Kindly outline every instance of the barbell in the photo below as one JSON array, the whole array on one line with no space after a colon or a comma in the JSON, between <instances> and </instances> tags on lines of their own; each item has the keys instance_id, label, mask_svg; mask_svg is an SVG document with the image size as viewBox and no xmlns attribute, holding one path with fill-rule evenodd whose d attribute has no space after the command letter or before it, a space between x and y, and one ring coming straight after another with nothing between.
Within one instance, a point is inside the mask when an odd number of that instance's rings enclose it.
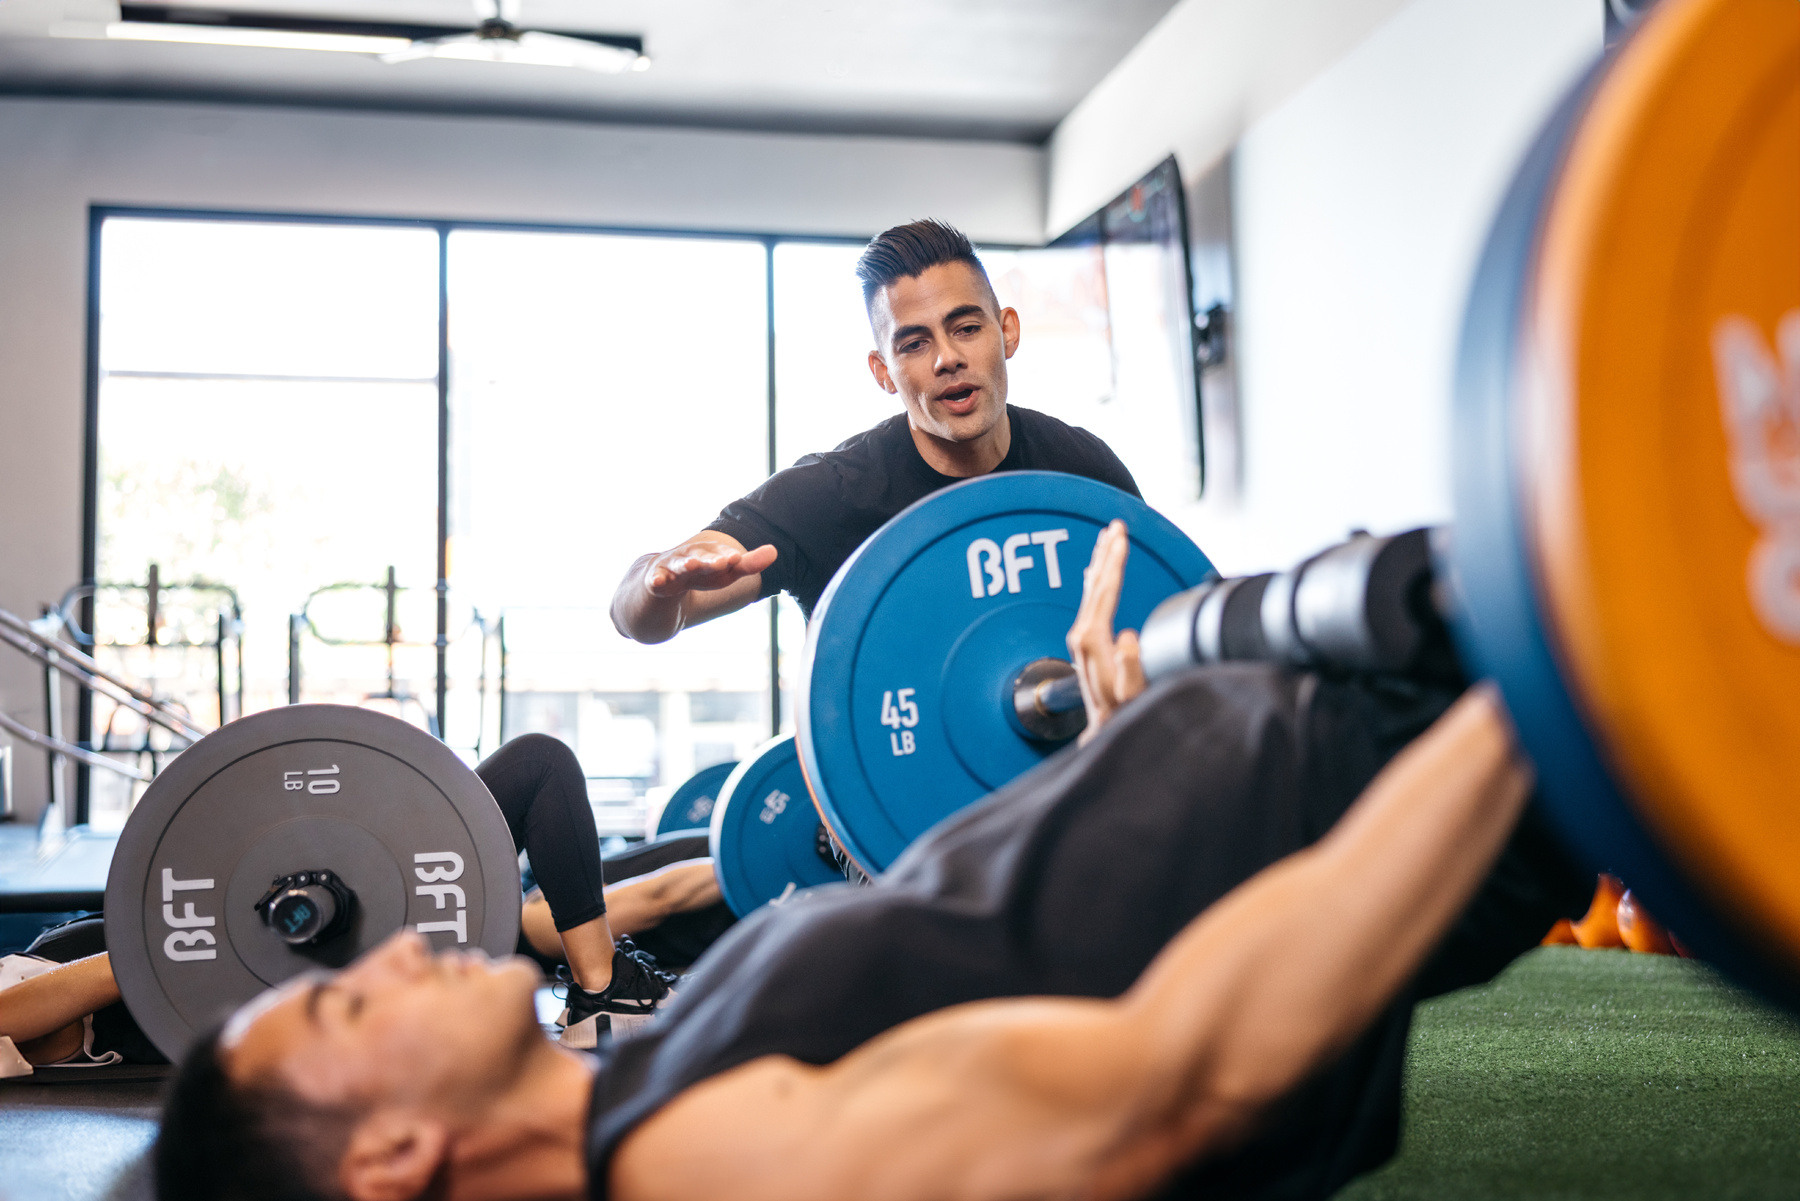
<instances>
[{"instance_id":1,"label":"barbell","mask_svg":"<svg viewBox=\"0 0 1800 1201\"><path fill-rule=\"evenodd\" d=\"M829 839L811 800L800 766L794 735L784 735L768 741L732 768L712 807L708 838L721 894L732 911L741 918L764 904L781 901L799 889L845 879L832 855Z\"/></svg>"},{"instance_id":2,"label":"barbell","mask_svg":"<svg viewBox=\"0 0 1800 1201\"><path fill-rule=\"evenodd\" d=\"M339 705L295 705L242 718L198 742L152 783L122 832L108 881L109 942L120 990L148 1036L172 1058L217 1015L310 966L339 966L404 925L443 945L471 945L501 955L515 946L519 905L518 863L504 819L480 780L435 738L395 718ZM885 527L857 557L863 568L835 584L820 608L843 615L879 563L899 563L877 590L876 635L845 654L845 665L871 679L947 657L946 673L898 680L881 717L903 762L881 777L879 797L841 799L836 807L845 844L898 848L939 819L1040 759L1082 728L1081 698L1064 654L1064 637L1080 600L1082 568L1106 522L1123 513L1132 524L1134 553L1121 612L1127 620L1145 615L1158 598L1210 574L1210 564L1184 535L1135 499L1090 481L1025 472L951 488ZM722 894L739 916L801 888L842 879L791 735L763 745L741 763L704 769L676 790L657 819L657 833L705 826ZM955 629L912 608L930 600L946 555L973 630ZM878 639L910 625L918 635L889 657ZM836 616L814 624L829 635L844 625Z\"/></svg>"},{"instance_id":3,"label":"barbell","mask_svg":"<svg viewBox=\"0 0 1800 1201\"><path fill-rule=\"evenodd\" d=\"M1671 0L1656 9L1618 55L1583 81L1551 117L1514 178L1482 254L1464 321L1454 396L1454 528L1440 538L1432 576L1446 600L1462 662L1498 683L1538 772L1541 797L1566 838L1592 862L1616 870L1692 947L1737 977L1793 1004L1800 996L1800 804L1800 323L1800 7L1786 0ZM1207 610L1194 603L1188 646L1201 644Z\"/></svg>"},{"instance_id":4,"label":"barbell","mask_svg":"<svg viewBox=\"0 0 1800 1201\"><path fill-rule=\"evenodd\" d=\"M1790 1001L1800 997L1800 804L1800 379L1800 6L1786 0L1670 0L1652 10L1629 41L1552 115L1513 181L1482 254L1464 323L1454 411L1455 530L1443 557L1459 643L1470 665L1499 682L1557 823L1589 859L1615 867L1661 919L1710 960Z\"/></svg>"},{"instance_id":5,"label":"barbell","mask_svg":"<svg viewBox=\"0 0 1800 1201\"><path fill-rule=\"evenodd\" d=\"M1083 491L1099 498L1055 545L1070 576L1086 561L1073 530L1123 516L1134 535L1119 626L1140 625L1150 604L1175 596L1141 634L1147 671L1228 658L1258 658L1337 670L1481 675L1496 679L1539 774L1541 793L1566 838L1590 860L1618 871L1689 944L1740 978L1791 1001L1800 998L1800 700L1800 6L1789 0L1668 0L1554 112L1514 178L1482 254L1464 321L1455 390L1453 528L1350 541L1287 572L1202 584L1175 571L1132 574L1145 557L1204 571L1204 557L1149 551L1167 532L1134 501L1081 480L1044 480L1041 497L1016 501L1025 477L988 477L936 493L894 519L844 565L821 599L809 631L798 717L801 757L821 816L863 868L882 869L925 827L1027 768L1059 744L1022 724L1018 699L1068 687L1025 676L1037 656L1053 659L1075 609L1033 609L1050 573L1013 565L1036 548L1037 513ZM990 620L979 606L1005 588L1008 616Z\"/></svg>"},{"instance_id":6,"label":"barbell","mask_svg":"<svg viewBox=\"0 0 1800 1201\"><path fill-rule=\"evenodd\" d=\"M1114 518L1124 519L1132 539L1115 624L1140 627L1144 670L1153 677L1197 663L1249 658L1341 673L1389 673L1455 682L1462 672L1436 597L1431 530L1384 537L1360 535L1285 572L1223 580L1186 536L1137 498L1089 480L1023 471L971 480L925 498L887 523L836 575L815 610L803 665L797 741L807 787L830 831L865 872L882 871L918 834L1067 745L1085 726L1083 702L1065 642L1081 600L1081 575L1100 532ZM1065 547L1034 579L1005 565L1008 545L1019 555L1029 536L1048 551ZM1003 575L989 578L989 561L999 561ZM1013 528L1007 544L989 533Z\"/></svg>"}]
</instances>

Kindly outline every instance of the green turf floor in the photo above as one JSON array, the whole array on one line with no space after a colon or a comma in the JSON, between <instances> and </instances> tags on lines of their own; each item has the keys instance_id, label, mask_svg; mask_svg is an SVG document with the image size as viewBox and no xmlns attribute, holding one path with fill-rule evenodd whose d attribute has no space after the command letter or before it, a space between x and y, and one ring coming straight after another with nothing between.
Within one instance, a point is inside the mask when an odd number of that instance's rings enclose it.
<instances>
[{"instance_id":1,"label":"green turf floor","mask_svg":"<svg viewBox=\"0 0 1800 1201\"><path fill-rule=\"evenodd\" d=\"M1407 1098L1401 1152L1393 1162L1339 1194L1339 1201L1531 1199L1695 1199L1800 1198L1800 1025L1725 986L1698 964L1666 957L1560 947L1540 949L1523 958L1492 984L1429 1002L1416 1015L1407 1071Z\"/></svg>"}]
</instances>

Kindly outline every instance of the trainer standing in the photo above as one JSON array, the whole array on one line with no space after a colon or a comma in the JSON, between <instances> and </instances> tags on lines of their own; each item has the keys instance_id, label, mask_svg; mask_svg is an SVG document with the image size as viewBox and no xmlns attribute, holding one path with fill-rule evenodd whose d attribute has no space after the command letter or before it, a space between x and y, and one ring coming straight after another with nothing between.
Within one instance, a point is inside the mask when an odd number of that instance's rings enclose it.
<instances>
[{"instance_id":1,"label":"trainer standing","mask_svg":"<svg viewBox=\"0 0 1800 1201\"><path fill-rule=\"evenodd\" d=\"M1086 476L1139 496L1131 473L1098 436L1041 413L1007 404L1007 364L1021 338L1018 313L1001 305L966 235L941 222L925 220L891 228L871 241L856 265L876 346L867 359L878 385L901 398L905 411L821 454L809 454L724 509L705 529L671 549L636 559L616 592L611 612L619 632L645 644L666 641L684 628L732 612L781 590L793 596L808 617L833 574L866 538L910 504L949 484L998 471L1047 470Z\"/></svg>"}]
</instances>

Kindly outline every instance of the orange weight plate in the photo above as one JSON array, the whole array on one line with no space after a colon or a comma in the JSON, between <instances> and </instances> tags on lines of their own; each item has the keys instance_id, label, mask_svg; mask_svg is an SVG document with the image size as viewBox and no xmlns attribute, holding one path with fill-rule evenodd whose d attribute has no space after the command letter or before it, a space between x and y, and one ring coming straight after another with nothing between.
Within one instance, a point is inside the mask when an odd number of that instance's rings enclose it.
<instances>
[{"instance_id":1,"label":"orange weight plate","mask_svg":"<svg viewBox=\"0 0 1800 1201\"><path fill-rule=\"evenodd\" d=\"M1523 487L1541 599L1566 680L1642 818L1670 857L1727 912L1800 963L1800 4L1793 0L1667 0L1646 21L1596 87L1548 199L1528 301L1519 412Z\"/></svg>"}]
</instances>

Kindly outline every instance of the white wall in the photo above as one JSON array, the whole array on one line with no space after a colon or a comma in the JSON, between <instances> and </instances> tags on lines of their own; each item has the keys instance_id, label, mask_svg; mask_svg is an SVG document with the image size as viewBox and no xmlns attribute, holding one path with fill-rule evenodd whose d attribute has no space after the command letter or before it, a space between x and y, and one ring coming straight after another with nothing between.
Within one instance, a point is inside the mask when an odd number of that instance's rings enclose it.
<instances>
[{"instance_id":1,"label":"white wall","mask_svg":"<svg viewBox=\"0 0 1800 1201\"><path fill-rule=\"evenodd\" d=\"M79 576L89 206L115 204L868 236L889 225L931 213L953 221L982 241L1034 242L1043 230L1043 151L992 143L768 135L516 120L169 104L0 99L0 606L29 617ZM21 656L0 651L0 708L41 729L39 684ZM42 801L42 757L20 747L14 778L29 813Z\"/></svg>"},{"instance_id":2,"label":"white wall","mask_svg":"<svg viewBox=\"0 0 1800 1201\"><path fill-rule=\"evenodd\" d=\"M1203 203L1223 130L1242 129L1230 159L1234 370L1240 430L1236 488L1214 489L1198 506L1173 514L1228 574L1285 566L1356 527L1390 531L1449 518L1447 434L1452 362L1467 287L1485 231L1511 172L1543 117L1602 47L1601 0L1412 0L1383 20L1379 0L1359 0L1318 16L1329 29L1302 34L1288 54L1318 61L1336 39L1361 38L1253 121L1234 126L1274 86L1268 79L1229 95L1185 76L1173 34L1194 41L1204 18L1246 20L1231 0L1186 0L1065 123L1051 143L1049 214L1052 230L1116 193L1164 153L1177 153L1194 207ZM1312 0L1269 0L1265 19L1276 25L1302 14ZM1108 113L1121 126L1111 147L1089 125ZM1272 56L1263 31L1246 44L1245 53ZM1219 50L1195 47L1197 66L1218 59Z\"/></svg>"},{"instance_id":3,"label":"white wall","mask_svg":"<svg viewBox=\"0 0 1800 1201\"><path fill-rule=\"evenodd\" d=\"M1357 44L1407 0L1181 0L1059 125L1051 140L1047 224L1052 235L1062 232L1113 198L1171 152L1186 168L1198 171L1222 156L1252 123Z\"/></svg>"},{"instance_id":4,"label":"white wall","mask_svg":"<svg viewBox=\"0 0 1800 1201\"><path fill-rule=\"evenodd\" d=\"M1519 158L1548 111L1601 50L1603 9L1596 0L1415 0L1354 51L1249 130L1235 152L1233 177L1236 244L1238 382L1242 399L1244 490L1238 511L1209 522L1222 553L1250 568L1284 565L1359 526L1382 533L1451 517L1448 439L1454 357L1467 290L1489 223Z\"/></svg>"}]
</instances>

